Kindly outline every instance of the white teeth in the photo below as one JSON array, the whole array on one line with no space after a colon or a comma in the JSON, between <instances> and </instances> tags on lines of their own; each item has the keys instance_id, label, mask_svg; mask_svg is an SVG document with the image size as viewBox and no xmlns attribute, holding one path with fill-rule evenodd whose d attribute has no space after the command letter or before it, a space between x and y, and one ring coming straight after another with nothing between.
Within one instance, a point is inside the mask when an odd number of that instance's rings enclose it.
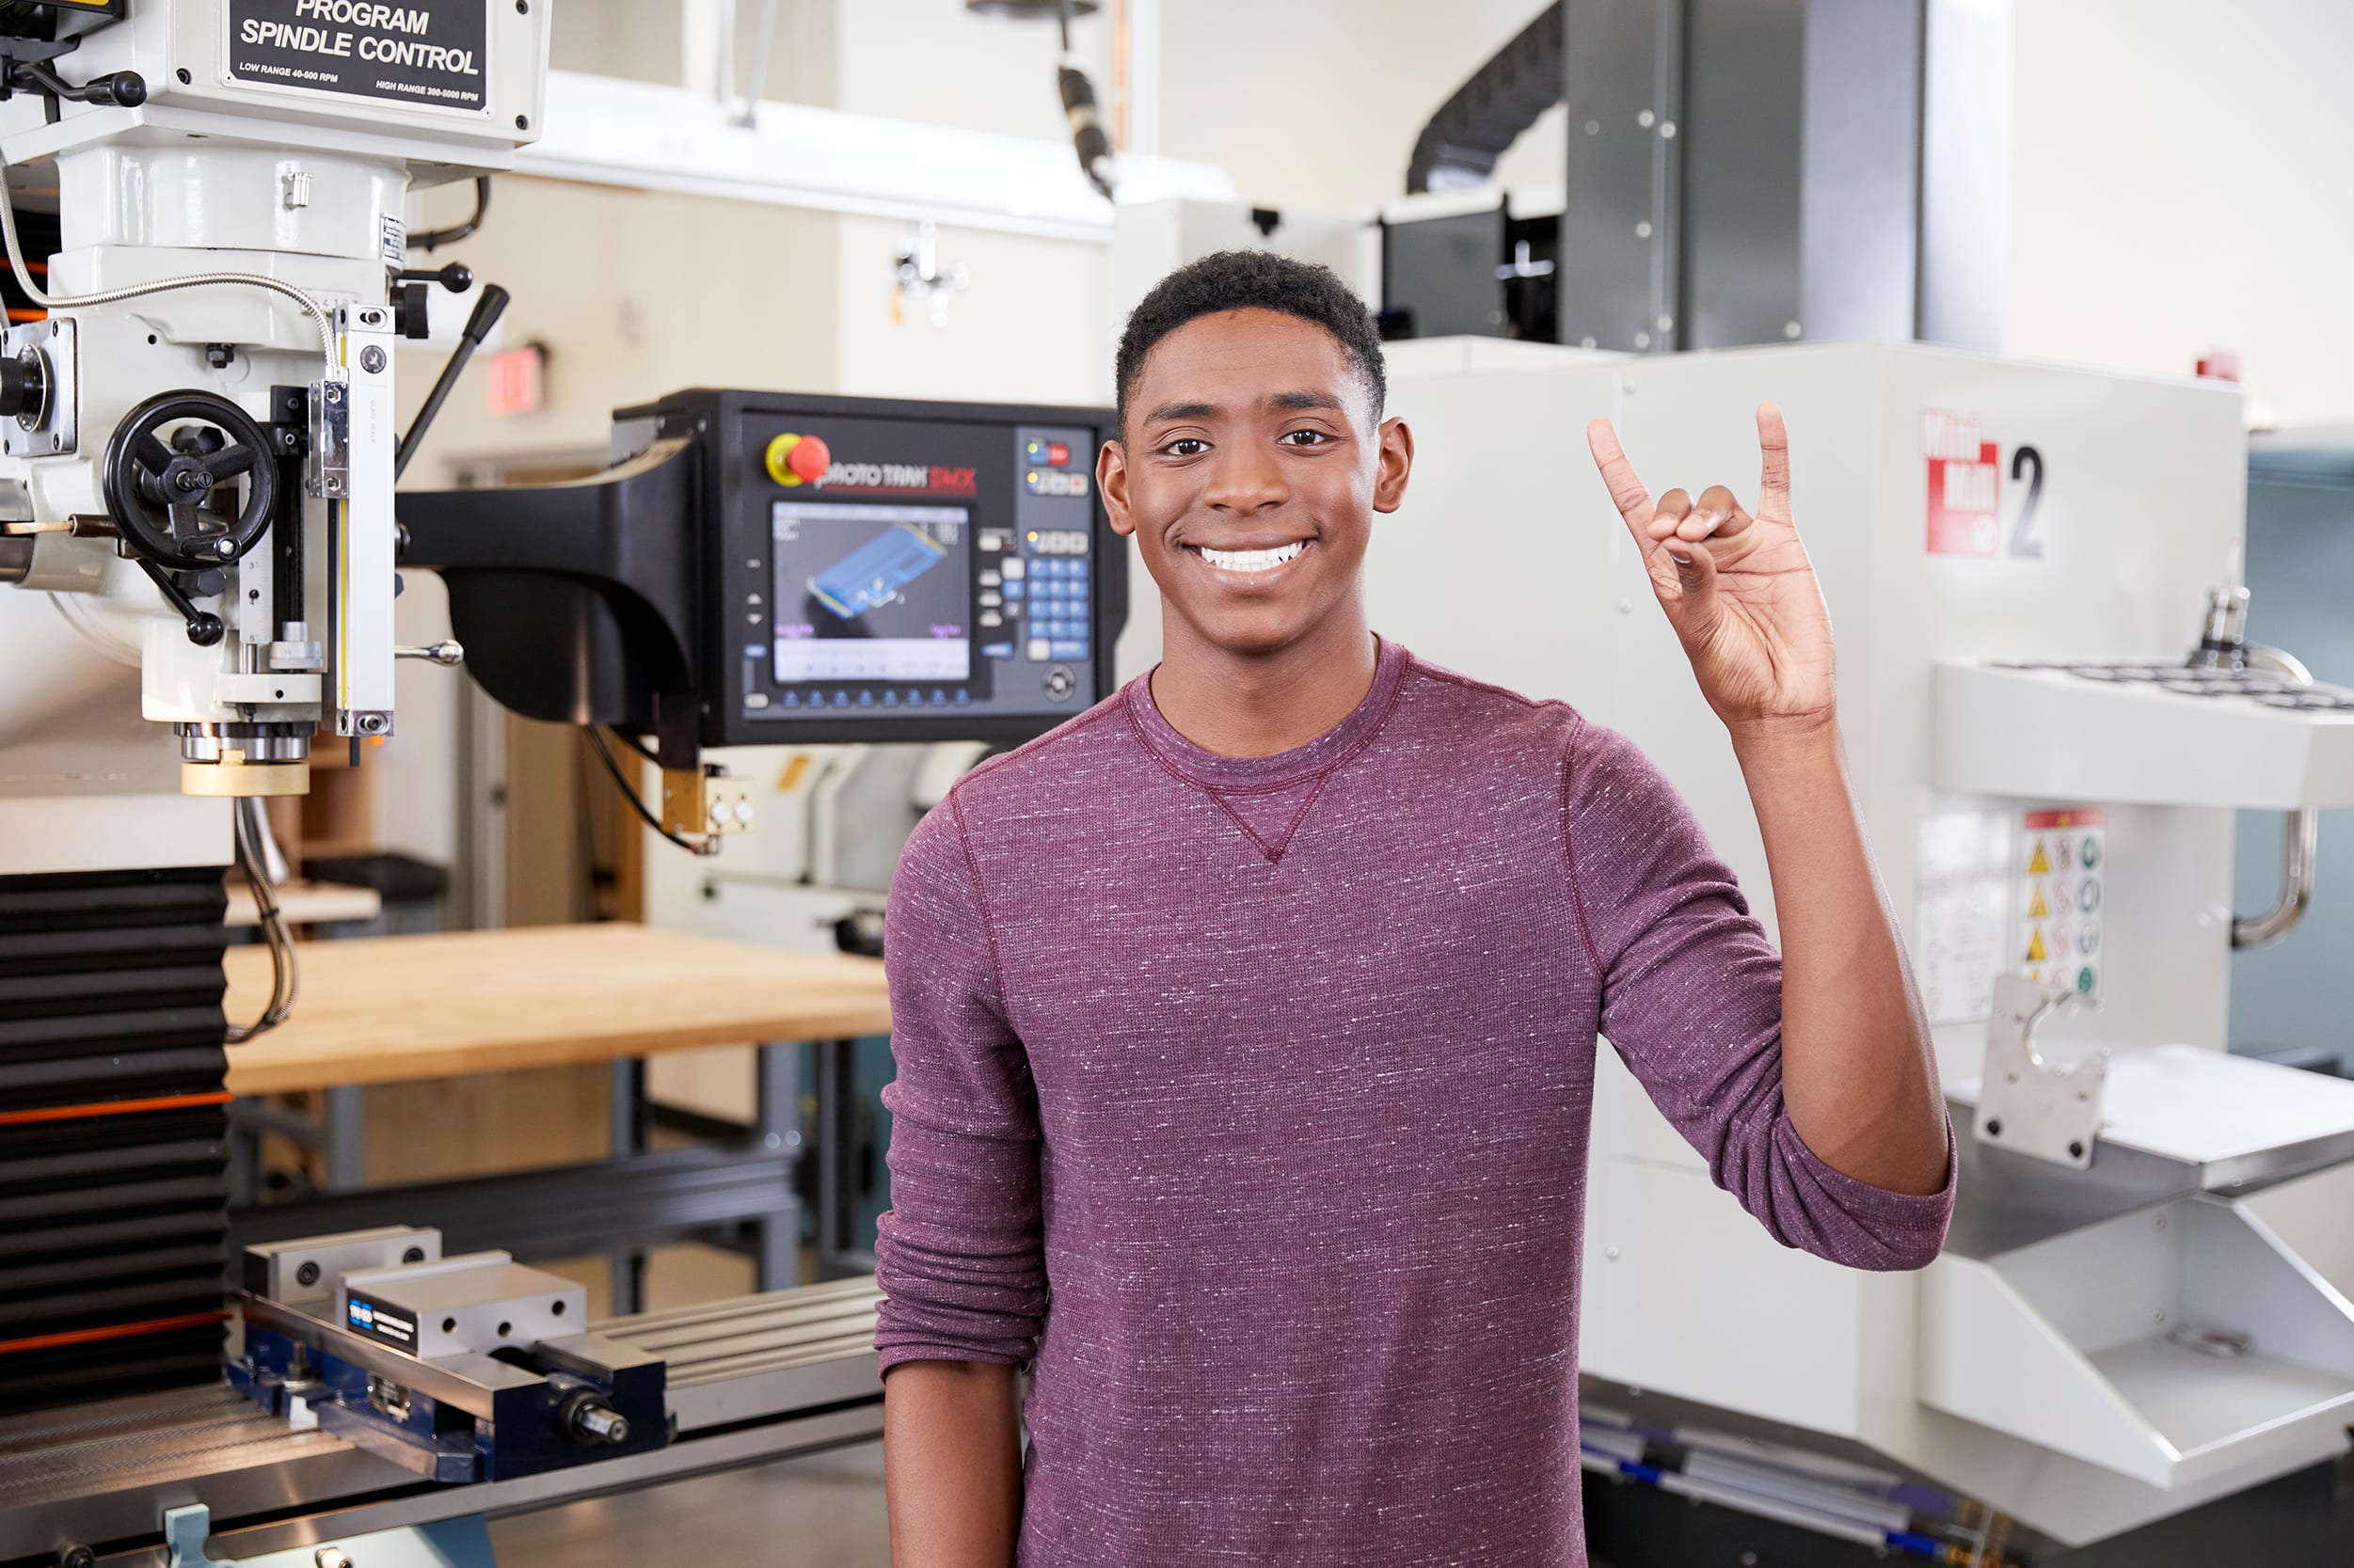
<instances>
[{"instance_id":1,"label":"white teeth","mask_svg":"<svg viewBox=\"0 0 2354 1568\"><path fill-rule=\"evenodd\" d=\"M1199 552L1208 563L1221 570L1249 573L1267 571L1296 559L1304 549L1307 542L1302 540L1273 548L1233 551L1219 550L1198 546Z\"/></svg>"}]
</instances>

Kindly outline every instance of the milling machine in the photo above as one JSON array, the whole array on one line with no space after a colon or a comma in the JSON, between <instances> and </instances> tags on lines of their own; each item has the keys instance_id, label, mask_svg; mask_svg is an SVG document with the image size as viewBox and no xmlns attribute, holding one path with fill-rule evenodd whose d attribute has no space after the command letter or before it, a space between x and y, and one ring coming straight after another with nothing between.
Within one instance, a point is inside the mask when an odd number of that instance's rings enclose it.
<instances>
[{"instance_id":1,"label":"milling machine","mask_svg":"<svg viewBox=\"0 0 2354 1568\"><path fill-rule=\"evenodd\" d=\"M278 1022L294 1000L293 953L271 895L263 799L306 791L313 732L350 746L393 734L394 475L422 432L395 430L393 346L428 335L428 276L409 269L405 216L411 189L503 169L540 122L548 7L484 0L421 9L332 0L61 0L0 7L0 231L24 301L0 342L0 649L18 674L0 703L0 1198L14 1242L0 1274L0 1406L20 1407L214 1376L223 1323L223 867L244 865L265 920L278 981L267 1014L227 1029L232 1044ZM55 207L56 253L27 255L18 207Z\"/></svg>"}]
</instances>

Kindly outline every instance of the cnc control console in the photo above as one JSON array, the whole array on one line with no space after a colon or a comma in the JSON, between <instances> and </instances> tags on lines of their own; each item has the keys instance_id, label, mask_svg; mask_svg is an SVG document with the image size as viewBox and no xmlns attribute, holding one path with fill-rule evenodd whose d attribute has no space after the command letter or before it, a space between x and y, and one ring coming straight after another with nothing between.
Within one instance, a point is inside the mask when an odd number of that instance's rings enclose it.
<instances>
[{"instance_id":1,"label":"cnc control console","mask_svg":"<svg viewBox=\"0 0 2354 1568\"><path fill-rule=\"evenodd\" d=\"M610 468L578 483L402 494L406 563L440 570L469 668L494 698L528 718L604 725L656 737L665 768L689 765L696 748L843 741L1027 740L1082 711L1113 689L1113 644L1126 619L1129 559L1095 496L1095 458L1116 428L1111 410L893 401L695 388L615 413Z\"/></svg>"},{"instance_id":2,"label":"cnc control console","mask_svg":"<svg viewBox=\"0 0 2354 1568\"><path fill-rule=\"evenodd\" d=\"M692 391L616 414L613 454L620 459L691 428L700 435L712 511L714 628L705 724L719 745L832 739L1013 738L1041 733L1111 690L1111 644L1125 618L1126 543L1110 532L1093 491L1097 450L1113 432L1108 410L911 403L745 392Z\"/></svg>"}]
</instances>

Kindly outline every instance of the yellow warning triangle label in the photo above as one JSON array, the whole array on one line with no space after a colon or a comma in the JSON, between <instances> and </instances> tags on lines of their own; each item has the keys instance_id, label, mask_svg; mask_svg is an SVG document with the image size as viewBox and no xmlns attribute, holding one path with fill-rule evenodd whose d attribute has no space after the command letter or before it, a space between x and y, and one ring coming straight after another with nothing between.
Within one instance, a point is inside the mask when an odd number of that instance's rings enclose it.
<instances>
[{"instance_id":1,"label":"yellow warning triangle label","mask_svg":"<svg viewBox=\"0 0 2354 1568\"><path fill-rule=\"evenodd\" d=\"M2029 919L2041 919L2048 917L2050 912L2042 883L2033 884L2030 905L2027 912Z\"/></svg>"},{"instance_id":2,"label":"yellow warning triangle label","mask_svg":"<svg viewBox=\"0 0 2354 1568\"><path fill-rule=\"evenodd\" d=\"M2040 837L2035 843L2028 868L2028 875L2036 876L2048 874L2050 867L2044 842Z\"/></svg>"},{"instance_id":3,"label":"yellow warning triangle label","mask_svg":"<svg viewBox=\"0 0 2354 1568\"><path fill-rule=\"evenodd\" d=\"M2037 927L2032 930L2030 942L2026 956L2027 961L2037 963L2046 960L2049 956L2041 927Z\"/></svg>"}]
</instances>

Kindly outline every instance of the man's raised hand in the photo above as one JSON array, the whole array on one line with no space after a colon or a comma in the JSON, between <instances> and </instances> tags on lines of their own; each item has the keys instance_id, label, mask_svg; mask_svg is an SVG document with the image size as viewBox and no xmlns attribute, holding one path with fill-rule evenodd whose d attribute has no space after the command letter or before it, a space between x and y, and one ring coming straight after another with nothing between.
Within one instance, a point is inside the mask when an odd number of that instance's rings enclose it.
<instances>
[{"instance_id":1,"label":"man's raised hand","mask_svg":"<svg viewBox=\"0 0 2354 1568\"><path fill-rule=\"evenodd\" d=\"M1726 485L1711 485L1694 501L1679 487L1653 500L1634 470L1609 420L1598 418L1587 428L1590 448L1609 492L1641 552L1655 594L1690 658L1706 699L1729 727L1798 727L1828 723L1834 715L1833 650L1828 612L1790 516L1788 441L1781 412L1769 402L1757 414L1763 478L1756 512L1746 512Z\"/></svg>"}]
</instances>

